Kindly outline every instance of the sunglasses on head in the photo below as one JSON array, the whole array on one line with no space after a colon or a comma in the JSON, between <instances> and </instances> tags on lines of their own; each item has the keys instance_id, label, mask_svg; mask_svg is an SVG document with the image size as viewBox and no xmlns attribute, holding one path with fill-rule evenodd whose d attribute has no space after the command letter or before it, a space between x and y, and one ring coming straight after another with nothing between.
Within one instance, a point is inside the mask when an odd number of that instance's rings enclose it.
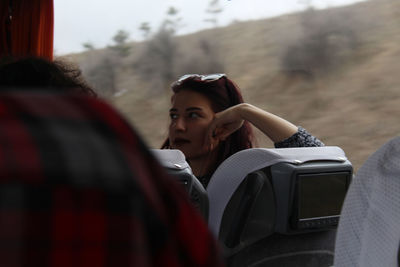
<instances>
[{"instance_id":1,"label":"sunglasses on head","mask_svg":"<svg viewBox=\"0 0 400 267\"><path fill-rule=\"evenodd\" d=\"M226 74L221 73L218 73L214 74L209 74L205 75L195 74L186 74L180 77L177 81L172 84L175 85L179 85L186 80L190 79L203 82L209 82L216 81L222 78L222 77L226 77Z\"/></svg>"}]
</instances>

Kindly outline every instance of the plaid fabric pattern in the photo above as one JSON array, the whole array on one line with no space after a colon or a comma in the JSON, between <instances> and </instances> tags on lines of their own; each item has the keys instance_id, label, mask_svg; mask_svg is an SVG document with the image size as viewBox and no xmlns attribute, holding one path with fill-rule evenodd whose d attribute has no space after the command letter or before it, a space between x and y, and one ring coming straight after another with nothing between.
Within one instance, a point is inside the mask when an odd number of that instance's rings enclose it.
<instances>
[{"instance_id":1,"label":"plaid fabric pattern","mask_svg":"<svg viewBox=\"0 0 400 267\"><path fill-rule=\"evenodd\" d=\"M99 100L82 96L45 92L10 92L0 93L0 266L55 266L59 267L76 266L223 266L217 246L204 221L191 205L182 189L168 177L126 121L109 105Z\"/></svg>"}]
</instances>

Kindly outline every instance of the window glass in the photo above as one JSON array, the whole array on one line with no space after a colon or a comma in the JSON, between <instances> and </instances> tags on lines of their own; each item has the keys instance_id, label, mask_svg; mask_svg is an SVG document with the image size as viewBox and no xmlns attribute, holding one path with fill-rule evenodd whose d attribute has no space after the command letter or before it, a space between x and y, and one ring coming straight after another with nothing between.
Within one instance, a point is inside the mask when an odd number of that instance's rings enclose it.
<instances>
[{"instance_id":1,"label":"window glass","mask_svg":"<svg viewBox=\"0 0 400 267\"><path fill-rule=\"evenodd\" d=\"M126 0L68 0L55 0L55 52L57 57L64 57L78 64L89 83L96 88L98 93L109 100L133 123L152 148L159 148L167 134L170 93L169 84L185 73L225 73L237 83L242 90L246 101L282 117L306 129L325 143L343 148L356 170L377 148L400 132L399 115L400 85L400 2L396 0L366 1L336 0L288 0L276 1L254 0L209 0L205 1L169 0L136 1ZM258 133L258 146L265 147L273 146L267 138Z\"/></svg>"}]
</instances>

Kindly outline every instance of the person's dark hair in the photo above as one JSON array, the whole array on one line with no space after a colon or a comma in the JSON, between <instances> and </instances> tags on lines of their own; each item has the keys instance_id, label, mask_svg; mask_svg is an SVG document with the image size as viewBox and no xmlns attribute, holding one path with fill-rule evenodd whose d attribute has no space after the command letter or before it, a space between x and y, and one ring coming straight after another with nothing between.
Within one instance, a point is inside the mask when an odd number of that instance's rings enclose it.
<instances>
[{"instance_id":1,"label":"person's dark hair","mask_svg":"<svg viewBox=\"0 0 400 267\"><path fill-rule=\"evenodd\" d=\"M232 81L225 76L224 76L217 80L213 81L203 81L194 76L186 79L180 82L172 84L171 88L175 94L176 93L182 90L191 90L201 94L208 98L211 102L212 108L215 113L222 111L228 108L244 102L238 86ZM221 142L220 148L218 152L218 159L216 163L213 167L213 171L227 158L233 154L244 149L253 147L254 137L252 129L249 123L245 121L241 128L230 135L226 140ZM163 149L171 147L170 146L168 137L161 147Z\"/></svg>"},{"instance_id":2,"label":"person's dark hair","mask_svg":"<svg viewBox=\"0 0 400 267\"><path fill-rule=\"evenodd\" d=\"M94 96L98 95L94 91L84 80L79 69L69 63L60 60L50 61L43 58L35 57L29 57L25 58L15 59L12 58L2 59L0 63L0 87L3 88L15 89L22 88L29 88L48 89L66 91L86 94L87 95Z\"/></svg>"}]
</instances>

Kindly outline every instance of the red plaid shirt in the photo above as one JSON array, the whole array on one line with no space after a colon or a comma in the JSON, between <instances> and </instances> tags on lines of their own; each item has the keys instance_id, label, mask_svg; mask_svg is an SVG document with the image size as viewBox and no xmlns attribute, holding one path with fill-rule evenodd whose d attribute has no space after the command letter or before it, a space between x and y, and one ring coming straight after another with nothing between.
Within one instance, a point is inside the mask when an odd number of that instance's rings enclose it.
<instances>
[{"instance_id":1,"label":"red plaid shirt","mask_svg":"<svg viewBox=\"0 0 400 267\"><path fill-rule=\"evenodd\" d=\"M55 266L59 267L76 266L222 266L216 243L202 218L190 204L184 191L168 177L126 121L112 108L100 100L82 96L45 92L0 92L0 266Z\"/></svg>"}]
</instances>

